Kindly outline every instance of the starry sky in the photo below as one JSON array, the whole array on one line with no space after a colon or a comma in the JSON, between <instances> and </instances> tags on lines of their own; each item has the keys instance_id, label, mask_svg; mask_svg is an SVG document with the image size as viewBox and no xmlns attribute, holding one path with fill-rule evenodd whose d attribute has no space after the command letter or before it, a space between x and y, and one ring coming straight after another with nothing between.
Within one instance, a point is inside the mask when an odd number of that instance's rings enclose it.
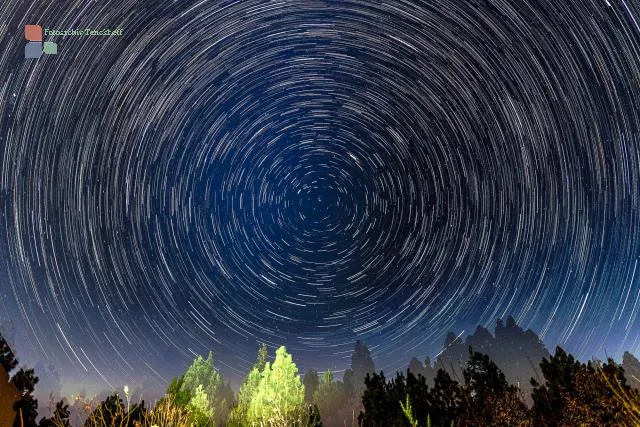
<instances>
[{"instance_id":1,"label":"starry sky","mask_svg":"<svg viewBox=\"0 0 640 427\"><path fill-rule=\"evenodd\" d=\"M512 314L521 326L534 329L552 349L558 343L581 358L640 351L640 49L640 2L633 0L431 0L218 1L20 0L0 4L0 320L10 319L17 327L16 351L23 360L55 363L67 384L91 382L100 390L137 382L162 387L197 355L212 350L224 376L238 382L254 360L258 342L287 346L300 368L345 369L357 338L369 344L379 370L405 367L412 355L437 355L448 330L463 334ZM58 54L25 60L24 24L37 24L50 29L123 29L121 36L44 36L58 45Z\"/></svg>"}]
</instances>

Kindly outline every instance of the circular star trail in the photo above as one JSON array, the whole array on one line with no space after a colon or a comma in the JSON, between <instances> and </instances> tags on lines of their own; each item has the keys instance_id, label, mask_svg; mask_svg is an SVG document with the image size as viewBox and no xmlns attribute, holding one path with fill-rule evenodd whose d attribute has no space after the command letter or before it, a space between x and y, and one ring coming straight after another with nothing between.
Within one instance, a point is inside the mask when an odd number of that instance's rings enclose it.
<instances>
[{"instance_id":1,"label":"circular star trail","mask_svg":"<svg viewBox=\"0 0 640 427\"><path fill-rule=\"evenodd\" d=\"M416 353L437 354L443 335L512 314L522 325L539 331L548 343L561 343L580 356L638 348L640 297L639 125L640 35L638 3L626 0L566 2L487 1L235 1L113 2L70 1L4 5L0 9L4 51L0 56L1 174L5 302L21 317L37 351L114 384L139 372L164 379L162 368L212 348L225 368L241 373L253 358L256 341L286 345L301 362L343 367L356 338L367 341L381 367L398 367ZM122 36L44 36L58 44L58 54L25 61L23 25L37 23L49 29L123 29Z\"/></svg>"}]
</instances>

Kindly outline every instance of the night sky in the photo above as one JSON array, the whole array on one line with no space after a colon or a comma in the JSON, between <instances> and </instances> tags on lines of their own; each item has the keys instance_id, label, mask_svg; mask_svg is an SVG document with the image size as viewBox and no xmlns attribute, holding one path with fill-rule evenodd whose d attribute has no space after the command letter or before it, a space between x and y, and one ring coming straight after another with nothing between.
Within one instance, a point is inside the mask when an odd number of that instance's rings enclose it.
<instances>
[{"instance_id":1,"label":"night sky","mask_svg":"<svg viewBox=\"0 0 640 427\"><path fill-rule=\"evenodd\" d=\"M0 4L0 321L11 320L16 328L16 351L21 361L54 363L66 384L92 384L97 390L135 383L162 387L196 355L213 350L218 368L237 385L254 361L258 342L287 346L299 368L344 370L357 338L369 345L378 368L389 372L406 365L412 356L437 355L448 330L464 335L512 314L522 327L534 329L551 349L558 343L582 359L640 351L640 4L631 0L233 1L15 0ZM37 24L50 29L123 29L122 36L44 36L58 45L58 54L24 59L24 24Z\"/></svg>"}]
</instances>

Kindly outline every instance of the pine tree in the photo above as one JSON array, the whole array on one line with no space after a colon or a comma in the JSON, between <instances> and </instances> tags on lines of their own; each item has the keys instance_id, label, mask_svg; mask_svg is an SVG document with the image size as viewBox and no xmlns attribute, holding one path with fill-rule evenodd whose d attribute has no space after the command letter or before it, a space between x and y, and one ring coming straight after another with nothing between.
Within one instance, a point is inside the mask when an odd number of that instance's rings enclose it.
<instances>
[{"instance_id":1,"label":"pine tree","mask_svg":"<svg viewBox=\"0 0 640 427\"><path fill-rule=\"evenodd\" d=\"M256 362L243 382L239 390L236 404L231 411L228 418L228 423L229 427L242 427L248 425L248 413L251 402L259 386L262 374L266 365L268 358L268 351L265 344L261 344L259 348Z\"/></svg>"},{"instance_id":2,"label":"pine tree","mask_svg":"<svg viewBox=\"0 0 640 427\"><path fill-rule=\"evenodd\" d=\"M6 373L10 375L10 372L18 366L18 362L6 339L0 333L0 365L2 365Z\"/></svg>"},{"instance_id":3,"label":"pine tree","mask_svg":"<svg viewBox=\"0 0 640 427\"><path fill-rule=\"evenodd\" d=\"M323 373L317 389L313 396L313 402L318 406L319 412L323 420L331 424L332 419L335 418L340 410L345 407L348 402L343 383L334 380L333 374L329 369ZM335 423L339 423L343 420L335 420Z\"/></svg>"},{"instance_id":4,"label":"pine tree","mask_svg":"<svg viewBox=\"0 0 640 427\"><path fill-rule=\"evenodd\" d=\"M17 413L13 427L35 427L37 415L38 401L34 398L33 393L38 382L38 378L34 373L34 369L29 369L21 368L11 379L19 394L19 398L14 404L14 409Z\"/></svg>"},{"instance_id":5,"label":"pine tree","mask_svg":"<svg viewBox=\"0 0 640 427\"><path fill-rule=\"evenodd\" d=\"M209 398L206 393L202 384L199 384L196 389L190 401L188 406L191 411L193 424L197 427L208 427L213 425L215 413L209 402Z\"/></svg>"},{"instance_id":6,"label":"pine tree","mask_svg":"<svg viewBox=\"0 0 640 427\"><path fill-rule=\"evenodd\" d=\"M268 424L270 420L289 421L293 424L301 419L301 409L306 417L306 408L304 404L304 387L298 375L298 370L290 354L288 354L285 347L281 346L276 352L276 357L272 364L267 362L261 375L259 386L254 395L249 406L249 421L253 423L263 422Z\"/></svg>"},{"instance_id":7,"label":"pine tree","mask_svg":"<svg viewBox=\"0 0 640 427\"><path fill-rule=\"evenodd\" d=\"M319 385L318 374L316 370L312 369L308 369L303 378L303 382L305 389L305 402L310 403L312 402L314 393L315 393Z\"/></svg>"},{"instance_id":8,"label":"pine tree","mask_svg":"<svg viewBox=\"0 0 640 427\"><path fill-rule=\"evenodd\" d=\"M361 395L365 387L364 381L367 374L371 374L375 373L375 365L370 353L368 347L359 340L355 343L355 348L351 358L351 369L353 372L353 385L358 396Z\"/></svg>"}]
</instances>

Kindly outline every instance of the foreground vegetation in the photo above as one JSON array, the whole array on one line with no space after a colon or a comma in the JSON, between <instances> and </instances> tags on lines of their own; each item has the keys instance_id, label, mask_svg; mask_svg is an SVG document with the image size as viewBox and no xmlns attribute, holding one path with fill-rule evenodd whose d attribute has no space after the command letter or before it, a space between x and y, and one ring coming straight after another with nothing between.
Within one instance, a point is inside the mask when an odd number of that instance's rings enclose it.
<instances>
[{"instance_id":1,"label":"foreground vegetation","mask_svg":"<svg viewBox=\"0 0 640 427\"><path fill-rule=\"evenodd\" d=\"M123 395L115 392L102 401L58 402L52 415L38 420L38 404L32 395L38 381L32 369L21 368L10 379L20 393L14 407L18 414L13 427L68 427L72 425L133 427L278 426L311 427L330 426L405 427L448 426L615 426L640 424L640 392L626 380L638 381L640 363L627 352L624 359L625 369L610 359L606 362L581 362L558 347L553 355L544 356L539 364L530 364L535 374L524 388L503 371L514 372L503 359L502 368L488 355L466 344L482 342L481 349L491 354L492 346L508 352L503 343L493 342L480 331L463 343L448 337L448 353L438 358L441 367L432 366L428 358L425 364L412 360L408 370L388 380L382 371L377 373L368 347L358 341L352 356L350 368L339 382L331 371L320 373L310 369L301 377L292 357L284 347L277 348L272 359L265 345L260 346L256 360L236 394L215 368L213 354L197 357L181 376L171 382L164 397L148 409L143 401L131 403L128 387L123 388ZM5 340L0 335L0 362L7 372L15 370L18 364ZM467 350L463 363L454 363L453 350L461 345ZM80 406L86 415L81 423L72 420L71 413ZM507 336L517 341L518 330L514 322ZM452 362L448 368L442 361Z\"/></svg>"}]
</instances>

